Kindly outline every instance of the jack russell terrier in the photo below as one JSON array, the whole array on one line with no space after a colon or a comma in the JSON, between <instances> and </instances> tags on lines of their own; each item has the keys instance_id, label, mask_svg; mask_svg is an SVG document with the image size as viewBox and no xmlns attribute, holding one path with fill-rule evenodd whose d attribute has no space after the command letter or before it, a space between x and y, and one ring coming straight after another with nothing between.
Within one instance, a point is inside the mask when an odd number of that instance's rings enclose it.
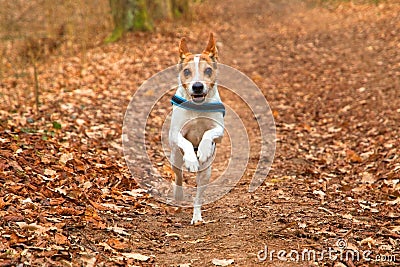
<instances>
[{"instance_id":1,"label":"jack russell terrier","mask_svg":"<svg viewBox=\"0 0 400 267\"><path fill-rule=\"evenodd\" d=\"M218 92L217 79L217 61L218 57L215 39L212 32L209 37L209 41L207 46L201 54L194 54L190 53L187 47L185 38L182 38L179 45L179 50L180 60L178 66L179 73L178 78L179 83L176 94L172 98L171 102L173 106L169 136L169 140L171 148L171 158L172 168L175 174L174 196L177 201L183 200L182 179L182 171L183 165L188 171L197 173L196 179L197 189L194 201L194 209L191 224L194 224L203 222L201 214L202 197L211 176L211 165L215 151L215 142L220 142L224 132L224 121L225 109L222 103Z\"/></svg>"}]
</instances>

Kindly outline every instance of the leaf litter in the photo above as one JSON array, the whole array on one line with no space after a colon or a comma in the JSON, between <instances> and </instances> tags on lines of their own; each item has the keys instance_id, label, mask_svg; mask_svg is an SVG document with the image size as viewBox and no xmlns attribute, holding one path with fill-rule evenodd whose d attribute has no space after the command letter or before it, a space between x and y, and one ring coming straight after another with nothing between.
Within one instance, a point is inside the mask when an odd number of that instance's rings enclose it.
<instances>
[{"instance_id":1,"label":"leaf litter","mask_svg":"<svg viewBox=\"0 0 400 267\"><path fill-rule=\"evenodd\" d=\"M49 265L76 266L157 265L208 266L221 264L250 266L257 263L256 253L267 244L272 249L294 249L311 247L319 251L335 245L338 238L345 238L351 249L373 250L374 255L395 255L399 261L400 211L400 139L399 28L399 5L389 1L375 5L343 3L332 8L311 8L295 3L262 3L255 1L216 2L212 7L213 19L198 11L193 18L197 26L164 21L155 33L132 33L120 42L87 50L85 54L67 55L55 55L38 65L40 84L43 89L38 115L34 110L33 98L19 99L8 92L24 95L32 81L8 70L1 82L1 93L8 101L0 103L0 219L0 262L2 266L12 266L27 262L37 266ZM246 120L252 147L249 164L243 181L223 199L205 207L206 224L189 227L191 209L174 210L153 200L148 193L139 188L126 167L121 148L121 132L124 110L135 90L145 79L176 62L177 42L184 35L193 40L203 39L211 28L217 33L222 63L236 67L254 79L266 97L273 111L277 129L277 150L272 169L265 183L253 194L248 194L245 187L255 169L258 141L255 121ZM161 154L160 137L149 138L149 155L158 162L155 167L168 179L173 179L166 157ZM157 134L164 119L160 116L170 109L169 100L158 105L164 112L151 114L147 129ZM215 176L225 168L227 149L219 146L220 159L215 166ZM233 106L241 106L237 98L222 90L223 100ZM345 266L327 259L316 264L320 266ZM346 266L369 266L367 262L347 263ZM250 118L245 107L238 110L240 116ZM271 266L292 266L288 263L274 261ZM373 266L386 266L384 262L373 261ZM186 182L193 186L194 180L187 175ZM207 9L206 3L193 8Z\"/></svg>"}]
</instances>

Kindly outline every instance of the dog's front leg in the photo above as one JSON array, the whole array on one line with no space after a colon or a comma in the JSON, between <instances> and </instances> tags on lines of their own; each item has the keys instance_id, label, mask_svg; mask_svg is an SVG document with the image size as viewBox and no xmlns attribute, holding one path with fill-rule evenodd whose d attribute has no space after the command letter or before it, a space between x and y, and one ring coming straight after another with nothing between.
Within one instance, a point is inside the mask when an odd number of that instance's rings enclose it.
<instances>
[{"instance_id":1,"label":"dog's front leg","mask_svg":"<svg viewBox=\"0 0 400 267\"><path fill-rule=\"evenodd\" d=\"M213 154L215 149L214 148L214 140L222 137L224 132L224 128L219 125L205 132L204 133L201 142L200 142L197 154L200 164L201 164L207 161Z\"/></svg>"},{"instance_id":2,"label":"dog's front leg","mask_svg":"<svg viewBox=\"0 0 400 267\"><path fill-rule=\"evenodd\" d=\"M194 151L193 144L189 141L183 137L181 133L178 133L178 145L183 151L183 159L185 167L191 172L197 172L199 169L199 162Z\"/></svg>"}]
</instances>

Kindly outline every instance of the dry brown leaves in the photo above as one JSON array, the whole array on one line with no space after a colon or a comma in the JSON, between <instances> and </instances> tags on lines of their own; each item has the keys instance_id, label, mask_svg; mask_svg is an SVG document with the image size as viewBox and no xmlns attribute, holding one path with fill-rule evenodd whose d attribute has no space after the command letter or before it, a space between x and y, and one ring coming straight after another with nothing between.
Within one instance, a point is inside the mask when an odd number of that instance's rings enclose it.
<instances>
[{"instance_id":1,"label":"dry brown leaves","mask_svg":"<svg viewBox=\"0 0 400 267\"><path fill-rule=\"evenodd\" d=\"M173 22L164 22L156 33L132 33L123 42L94 48L83 52L77 48L75 57L53 56L38 65L41 105L39 114L35 113L32 91L32 69L26 69L22 77L11 69L1 79L0 141L0 266L13 266L24 262L36 266L76 266L157 265L206 266L226 264L245 266L255 264L257 251L267 242L278 249L313 247L319 250L335 245L337 238L346 238L349 249L372 249L376 254L395 255L399 258L400 216L400 142L399 27L399 5L387 3L377 6L342 5L333 10L321 9L300 9L294 4L261 4L255 1L227 1L213 5L214 18L201 14L194 18L197 24L178 26ZM178 37L186 34L195 41L199 36L206 37L210 28L217 33L223 63L236 66L254 79L270 102L277 125L277 152L271 173L265 184L250 197L246 191L244 182L222 201L206 210L212 222L194 229L186 226L190 213L156 204L135 183L125 165L120 140L124 111L134 91L146 78L175 63ZM151 136L149 154L162 164L156 166L169 180L173 174L159 148L159 138ZM160 124L159 115L156 110L149 121L149 131L157 131ZM244 178L248 182L258 154L252 152L249 169ZM359 264L350 262L335 262L336 266ZM235 98L226 94L225 102L234 103ZM327 260L317 266L332 266L334 262ZM257 143L256 133L250 132L250 139ZM275 261L273 266L291 266ZM168 103L159 108L169 109ZM385 263L373 262L374 266ZM250 121L249 127L256 125Z\"/></svg>"}]
</instances>

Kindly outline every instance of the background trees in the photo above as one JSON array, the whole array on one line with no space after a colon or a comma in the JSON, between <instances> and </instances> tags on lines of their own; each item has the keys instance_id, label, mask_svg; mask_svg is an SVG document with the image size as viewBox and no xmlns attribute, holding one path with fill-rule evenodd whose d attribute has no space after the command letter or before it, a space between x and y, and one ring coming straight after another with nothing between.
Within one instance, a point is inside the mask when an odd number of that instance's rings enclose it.
<instances>
[{"instance_id":1,"label":"background trees","mask_svg":"<svg viewBox=\"0 0 400 267\"><path fill-rule=\"evenodd\" d=\"M189 10L189 0L109 0L114 25L114 29L110 35L106 38L106 42L113 42L117 40L122 36L124 32L131 30L153 30L153 21L160 19L170 19L181 16L183 14L187 14Z\"/></svg>"}]
</instances>

